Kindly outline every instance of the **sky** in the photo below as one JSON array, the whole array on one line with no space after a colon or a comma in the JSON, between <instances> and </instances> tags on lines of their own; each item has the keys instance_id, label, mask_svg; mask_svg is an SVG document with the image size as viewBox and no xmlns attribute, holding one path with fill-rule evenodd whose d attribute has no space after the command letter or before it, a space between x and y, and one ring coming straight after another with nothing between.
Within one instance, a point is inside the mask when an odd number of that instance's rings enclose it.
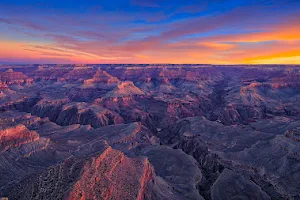
<instances>
[{"instance_id":1,"label":"sky","mask_svg":"<svg viewBox=\"0 0 300 200\"><path fill-rule=\"evenodd\" d=\"M56 64L71 63L128 63L132 64L139 63L214 64L300 64L300 0L161 0L24 0L0 0L0 63L50 63Z\"/></svg>"}]
</instances>

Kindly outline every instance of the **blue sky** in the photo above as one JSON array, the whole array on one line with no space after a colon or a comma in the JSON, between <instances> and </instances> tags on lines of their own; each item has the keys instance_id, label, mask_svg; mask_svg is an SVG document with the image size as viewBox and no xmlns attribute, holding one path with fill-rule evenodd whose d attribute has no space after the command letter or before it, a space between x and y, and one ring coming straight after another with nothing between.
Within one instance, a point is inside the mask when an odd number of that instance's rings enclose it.
<instances>
[{"instance_id":1,"label":"blue sky","mask_svg":"<svg viewBox=\"0 0 300 200\"><path fill-rule=\"evenodd\" d=\"M32 0L23 1L17 0L2 0L0 4L0 42L4 48L0 52L0 62L49 63L199 63L233 64L238 63L272 63L276 62L297 63L300 48L299 47L300 33L299 29L300 9L300 0L247 0L243 1L233 0L224 1L220 0L211 1L157 0L115 0L107 1L91 0L87 1Z\"/></svg>"}]
</instances>

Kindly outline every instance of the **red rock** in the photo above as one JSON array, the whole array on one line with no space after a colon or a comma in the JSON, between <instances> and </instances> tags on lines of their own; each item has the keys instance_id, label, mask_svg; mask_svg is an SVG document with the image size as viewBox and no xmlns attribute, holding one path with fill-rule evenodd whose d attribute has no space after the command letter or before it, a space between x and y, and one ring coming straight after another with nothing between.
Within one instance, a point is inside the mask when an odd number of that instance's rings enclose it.
<instances>
[{"instance_id":1,"label":"red rock","mask_svg":"<svg viewBox=\"0 0 300 200\"><path fill-rule=\"evenodd\" d=\"M11 69L8 70L4 72L0 72L0 82L4 83L8 85L17 84L29 84L33 83L33 79L29 77L21 72L15 72Z\"/></svg>"},{"instance_id":2,"label":"red rock","mask_svg":"<svg viewBox=\"0 0 300 200\"><path fill-rule=\"evenodd\" d=\"M37 132L28 130L24 125L16 125L18 126L8 128L3 130L0 130L0 151L5 151L10 148L22 146L20 145L28 143L39 139L39 135Z\"/></svg>"},{"instance_id":3,"label":"red rock","mask_svg":"<svg viewBox=\"0 0 300 200\"><path fill-rule=\"evenodd\" d=\"M96 73L94 75L92 79L85 80L84 83L87 84L97 83L112 84L116 84L120 82L118 79L119 78L114 77L105 71L104 71L100 69L98 69Z\"/></svg>"},{"instance_id":4,"label":"red rock","mask_svg":"<svg viewBox=\"0 0 300 200\"><path fill-rule=\"evenodd\" d=\"M151 166L147 158L129 158L119 151L108 147L102 154L88 161L83 168L83 173L73 187L67 199L73 200L78 199L84 200L91 199L110 199L114 200L123 199L132 199L143 200L148 183L152 180L154 180L155 174L152 166Z\"/></svg>"},{"instance_id":5,"label":"red rock","mask_svg":"<svg viewBox=\"0 0 300 200\"><path fill-rule=\"evenodd\" d=\"M95 72L95 71L92 67L88 67L82 66L84 67L76 67L72 69L72 70L67 73L62 77L57 80L61 81L76 81L80 82L85 80L91 78Z\"/></svg>"},{"instance_id":6,"label":"red rock","mask_svg":"<svg viewBox=\"0 0 300 200\"><path fill-rule=\"evenodd\" d=\"M105 98L109 98L124 97L138 96L142 96L146 94L140 89L141 88L136 87L132 81L125 81L120 84L114 89L110 92L108 92L105 96Z\"/></svg>"}]
</instances>

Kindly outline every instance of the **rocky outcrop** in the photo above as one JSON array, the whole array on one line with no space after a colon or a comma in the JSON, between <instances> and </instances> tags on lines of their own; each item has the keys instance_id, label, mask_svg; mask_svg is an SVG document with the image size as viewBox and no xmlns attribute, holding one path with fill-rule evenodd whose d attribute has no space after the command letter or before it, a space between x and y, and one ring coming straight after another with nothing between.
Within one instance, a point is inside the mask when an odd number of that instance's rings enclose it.
<instances>
[{"instance_id":1,"label":"rocky outcrop","mask_svg":"<svg viewBox=\"0 0 300 200\"><path fill-rule=\"evenodd\" d=\"M82 82L86 80L87 79L91 78L95 72L95 71L96 70L91 67L87 67L85 66L81 67L77 66L79 67L75 67L67 73L62 77L58 79L58 81L63 82Z\"/></svg>"},{"instance_id":2,"label":"rocky outcrop","mask_svg":"<svg viewBox=\"0 0 300 200\"><path fill-rule=\"evenodd\" d=\"M40 99L39 97L32 97L22 96L11 100L6 101L2 104L0 104L0 111L19 110L17 111L26 112L30 112L33 107Z\"/></svg>"},{"instance_id":3,"label":"rocky outcrop","mask_svg":"<svg viewBox=\"0 0 300 200\"><path fill-rule=\"evenodd\" d=\"M197 189L198 185L202 178L202 175L196 160L191 156L189 156L179 149L175 150L169 147L165 146L151 146L143 150L143 155L148 156L149 160L154 167L156 174L161 177L171 186L182 195L182 198L194 200L199 199L203 199L199 193Z\"/></svg>"},{"instance_id":4,"label":"rocky outcrop","mask_svg":"<svg viewBox=\"0 0 300 200\"><path fill-rule=\"evenodd\" d=\"M33 83L33 79L29 77L21 72L15 72L10 68L4 72L0 72L0 82L4 83L8 85L13 85L17 84L18 85L31 84Z\"/></svg>"},{"instance_id":5,"label":"rocky outcrop","mask_svg":"<svg viewBox=\"0 0 300 200\"><path fill-rule=\"evenodd\" d=\"M105 71L98 69L96 73L94 74L93 78L85 80L84 83L87 86L93 84L98 84L96 83L103 84L110 87L115 86L120 82L118 79L119 78L114 77Z\"/></svg>"},{"instance_id":6,"label":"rocky outcrop","mask_svg":"<svg viewBox=\"0 0 300 200\"><path fill-rule=\"evenodd\" d=\"M60 80L58 79L65 77L63 76L72 70L72 68L65 67L47 66L39 66L38 69L28 74L36 81L55 81Z\"/></svg>"},{"instance_id":7,"label":"rocky outcrop","mask_svg":"<svg viewBox=\"0 0 300 200\"><path fill-rule=\"evenodd\" d=\"M90 125L96 128L98 127L110 125L123 123L123 119L118 114L114 112L96 105L92 105L85 103L69 103L69 99L51 100L44 100L46 99L40 101L33 107L32 112L34 114L41 117L48 117L50 120L55 122L60 125L68 125L75 124Z\"/></svg>"},{"instance_id":8,"label":"rocky outcrop","mask_svg":"<svg viewBox=\"0 0 300 200\"><path fill-rule=\"evenodd\" d=\"M65 98L61 99L43 99L38 102L37 103L31 110L32 114L42 117L42 118L47 117L52 121L55 121L57 118L61 110L63 105L69 102L69 100Z\"/></svg>"},{"instance_id":9,"label":"rocky outcrop","mask_svg":"<svg viewBox=\"0 0 300 200\"><path fill-rule=\"evenodd\" d=\"M137 159L129 158L121 152L108 147L102 154L89 160L83 167L83 171L79 178L74 185L67 199L135 199L140 200L144 199L146 189L149 183L155 181L155 174L153 169L147 159Z\"/></svg>"},{"instance_id":10,"label":"rocky outcrop","mask_svg":"<svg viewBox=\"0 0 300 200\"><path fill-rule=\"evenodd\" d=\"M5 83L0 82L0 90L3 91L8 89L8 85Z\"/></svg>"},{"instance_id":11,"label":"rocky outcrop","mask_svg":"<svg viewBox=\"0 0 300 200\"><path fill-rule=\"evenodd\" d=\"M245 179L244 177L233 171L228 169L225 169L220 175L213 185L211 191L212 189L211 198L212 200L235 199L264 199L269 200L271 199L269 195L265 192L258 186L252 182Z\"/></svg>"},{"instance_id":12,"label":"rocky outcrop","mask_svg":"<svg viewBox=\"0 0 300 200\"><path fill-rule=\"evenodd\" d=\"M4 129L5 130L0 130L0 152L3 152L9 149L9 148L13 148L21 146L23 144L29 143L31 142L39 139L39 135L37 132L28 130L24 125L17 125L17 126Z\"/></svg>"},{"instance_id":13,"label":"rocky outcrop","mask_svg":"<svg viewBox=\"0 0 300 200\"><path fill-rule=\"evenodd\" d=\"M244 124L258 119L262 119L266 117L267 111L265 106L255 106L237 105L232 104L225 107L220 114L218 118L221 122L227 125L232 124Z\"/></svg>"},{"instance_id":14,"label":"rocky outcrop","mask_svg":"<svg viewBox=\"0 0 300 200\"><path fill-rule=\"evenodd\" d=\"M285 135L286 137L291 139L295 141L296 142L300 142L300 128L296 128L296 129L289 130L285 132Z\"/></svg>"},{"instance_id":15,"label":"rocky outcrop","mask_svg":"<svg viewBox=\"0 0 300 200\"><path fill-rule=\"evenodd\" d=\"M123 97L140 96L144 96L145 94L142 90L135 86L133 82L129 81L125 81L120 84L114 89L110 92L108 92L105 96L105 98L114 98Z\"/></svg>"},{"instance_id":16,"label":"rocky outcrop","mask_svg":"<svg viewBox=\"0 0 300 200\"><path fill-rule=\"evenodd\" d=\"M0 81L0 98L4 98L9 96L15 94L15 91L11 90L6 83L4 83Z\"/></svg>"},{"instance_id":17,"label":"rocky outcrop","mask_svg":"<svg viewBox=\"0 0 300 200\"><path fill-rule=\"evenodd\" d=\"M87 159L83 158L71 158L64 161L60 164L49 168L44 172L39 175L33 175L25 181L20 182L18 188L11 190L14 191L6 195L12 199L121 199L121 198L142 200L146 194L147 188L150 183L154 185L155 175L152 167L145 158L130 158L126 156L121 152L110 147L106 147L101 152Z\"/></svg>"}]
</instances>

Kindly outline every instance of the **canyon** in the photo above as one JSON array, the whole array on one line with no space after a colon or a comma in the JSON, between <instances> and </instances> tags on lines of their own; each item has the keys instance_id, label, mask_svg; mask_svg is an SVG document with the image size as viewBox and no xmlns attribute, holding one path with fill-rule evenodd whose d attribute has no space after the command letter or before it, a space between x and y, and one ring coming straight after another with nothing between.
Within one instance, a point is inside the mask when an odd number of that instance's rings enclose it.
<instances>
[{"instance_id":1,"label":"canyon","mask_svg":"<svg viewBox=\"0 0 300 200\"><path fill-rule=\"evenodd\" d=\"M236 199L300 199L300 65L239 65L235 66L158 64L152 65L111 65L107 64L99 65L34 65L0 65L0 197L7 197L11 199L72 199L76 200L101 199L117 200L121 199L152 200L168 199L172 200L195 199L203 200Z\"/></svg>"}]
</instances>

